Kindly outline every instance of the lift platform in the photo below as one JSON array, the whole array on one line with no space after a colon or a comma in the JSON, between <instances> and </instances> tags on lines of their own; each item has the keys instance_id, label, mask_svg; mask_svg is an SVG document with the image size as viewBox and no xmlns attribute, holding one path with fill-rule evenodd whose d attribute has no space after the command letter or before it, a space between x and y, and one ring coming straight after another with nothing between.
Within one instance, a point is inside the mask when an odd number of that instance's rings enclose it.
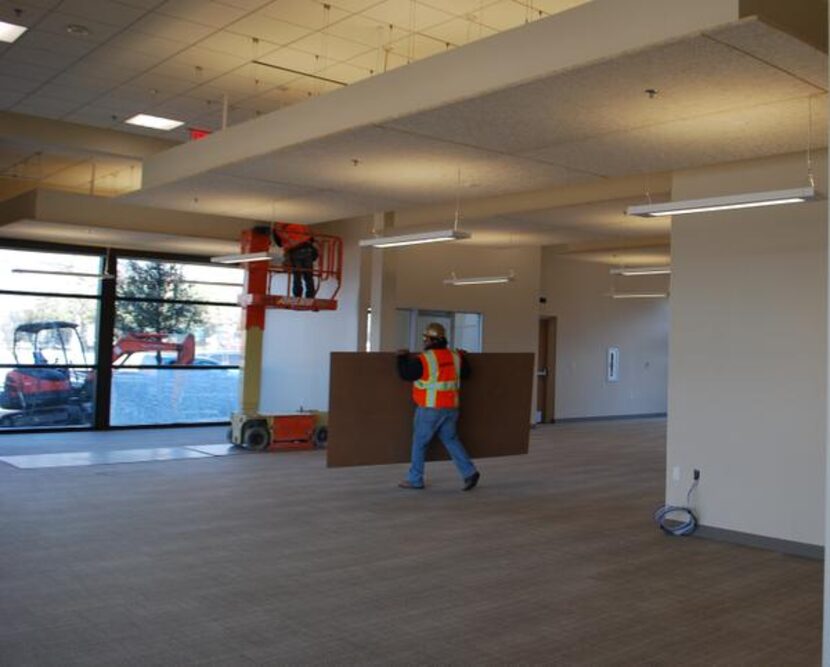
<instances>
[{"instance_id":1,"label":"lift platform","mask_svg":"<svg viewBox=\"0 0 830 667\"><path fill-rule=\"evenodd\" d=\"M293 267L271 247L271 231L269 227L256 227L242 233L241 257L264 256L258 261L246 261L245 290L238 301L244 310L245 337L240 410L232 415L229 439L233 445L256 451L311 449L325 446L327 438L326 414L318 411L303 411L290 414L264 415L258 412L262 363L262 345L266 309L281 309L316 312L337 310L337 297L341 289L343 256L342 238L325 234L312 234L318 256L310 270ZM311 272L314 283L314 298L293 296L295 279L302 278L303 271Z\"/></svg>"}]
</instances>

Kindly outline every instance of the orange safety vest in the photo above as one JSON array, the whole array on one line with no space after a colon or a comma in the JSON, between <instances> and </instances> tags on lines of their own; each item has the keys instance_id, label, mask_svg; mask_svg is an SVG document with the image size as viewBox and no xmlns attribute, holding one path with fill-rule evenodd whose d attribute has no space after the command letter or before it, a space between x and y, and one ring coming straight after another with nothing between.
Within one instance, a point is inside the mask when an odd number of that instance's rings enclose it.
<instances>
[{"instance_id":1,"label":"orange safety vest","mask_svg":"<svg viewBox=\"0 0 830 667\"><path fill-rule=\"evenodd\" d=\"M447 349L434 349L423 352L419 357L423 368L422 377L413 383L412 397L418 407L441 408L458 408L461 370L461 356L458 351Z\"/></svg>"},{"instance_id":2,"label":"orange safety vest","mask_svg":"<svg viewBox=\"0 0 830 667\"><path fill-rule=\"evenodd\" d=\"M274 232L278 235L284 250L288 251L298 246L311 241L312 237L309 227L301 224L287 223L274 223Z\"/></svg>"}]
</instances>

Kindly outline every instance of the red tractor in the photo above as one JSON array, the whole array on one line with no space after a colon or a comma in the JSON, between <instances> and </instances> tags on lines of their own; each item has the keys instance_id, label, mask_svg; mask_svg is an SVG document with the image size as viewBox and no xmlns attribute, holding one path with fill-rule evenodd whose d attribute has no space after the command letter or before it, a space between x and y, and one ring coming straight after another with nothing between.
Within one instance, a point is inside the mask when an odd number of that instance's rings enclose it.
<instances>
[{"instance_id":1,"label":"red tractor","mask_svg":"<svg viewBox=\"0 0 830 667\"><path fill-rule=\"evenodd\" d=\"M92 372L88 369L72 367L87 364L85 349L77 330L78 324L61 321L23 323L14 330L13 351L17 367L7 373L0 399L0 426L78 425L90 423L93 388Z\"/></svg>"},{"instance_id":2,"label":"red tractor","mask_svg":"<svg viewBox=\"0 0 830 667\"><path fill-rule=\"evenodd\" d=\"M61 321L45 321L21 324L14 331L13 352L17 366L7 373L0 399L0 427L16 427L74 425L91 425L95 375L94 369L83 367L88 365L84 344L77 330L78 324ZM191 365L195 358L195 340L193 334L187 334L181 342L172 341L166 333L128 333L117 340L113 346L112 365L125 364L134 353L156 352L157 365L169 363L177 365ZM175 358L163 361L161 356L164 352L175 353Z\"/></svg>"}]
</instances>

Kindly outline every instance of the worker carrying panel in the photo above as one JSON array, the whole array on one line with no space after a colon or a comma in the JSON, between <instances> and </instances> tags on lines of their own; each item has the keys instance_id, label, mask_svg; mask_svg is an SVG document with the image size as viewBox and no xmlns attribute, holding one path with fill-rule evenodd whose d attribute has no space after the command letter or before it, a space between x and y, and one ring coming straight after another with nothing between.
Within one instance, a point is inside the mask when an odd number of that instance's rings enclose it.
<instances>
[{"instance_id":1,"label":"worker carrying panel","mask_svg":"<svg viewBox=\"0 0 830 667\"><path fill-rule=\"evenodd\" d=\"M446 349L431 349L424 352L419 356L423 370L422 377L413 383L412 396L415 403L420 407L439 408L457 408L459 403L459 394L461 359L460 353L454 350Z\"/></svg>"}]
</instances>

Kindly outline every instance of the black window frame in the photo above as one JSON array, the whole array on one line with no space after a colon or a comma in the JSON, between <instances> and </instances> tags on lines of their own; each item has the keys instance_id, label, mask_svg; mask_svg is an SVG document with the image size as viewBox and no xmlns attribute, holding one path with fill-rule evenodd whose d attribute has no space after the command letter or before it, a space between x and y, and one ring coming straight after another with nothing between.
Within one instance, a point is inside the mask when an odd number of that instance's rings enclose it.
<instances>
[{"instance_id":1,"label":"black window frame","mask_svg":"<svg viewBox=\"0 0 830 667\"><path fill-rule=\"evenodd\" d=\"M165 428L184 428L222 426L230 424L230 414L227 420L128 425L111 425L110 420L113 369L122 368L113 365L112 359L117 303L123 301L163 302L225 307L241 307L235 302L172 300L139 297L118 297L117 292L117 271L119 259L130 259L192 264L211 265L209 258L199 255L118 248L113 248L2 238L0 242L0 249L58 253L101 257L101 272L113 277L101 280L98 294L67 294L0 289L0 295L41 296L92 299L99 301L96 329L96 364L67 366L73 368L88 368L95 371L94 405L93 421L92 425L6 428L0 429L0 437L10 434L101 431L142 430ZM211 370L241 370L241 365L190 365L130 365L129 369L178 370L198 371ZM19 367L60 367L55 365L44 366L35 364L0 364L0 368Z\"/></svg>"}]
</instances>

